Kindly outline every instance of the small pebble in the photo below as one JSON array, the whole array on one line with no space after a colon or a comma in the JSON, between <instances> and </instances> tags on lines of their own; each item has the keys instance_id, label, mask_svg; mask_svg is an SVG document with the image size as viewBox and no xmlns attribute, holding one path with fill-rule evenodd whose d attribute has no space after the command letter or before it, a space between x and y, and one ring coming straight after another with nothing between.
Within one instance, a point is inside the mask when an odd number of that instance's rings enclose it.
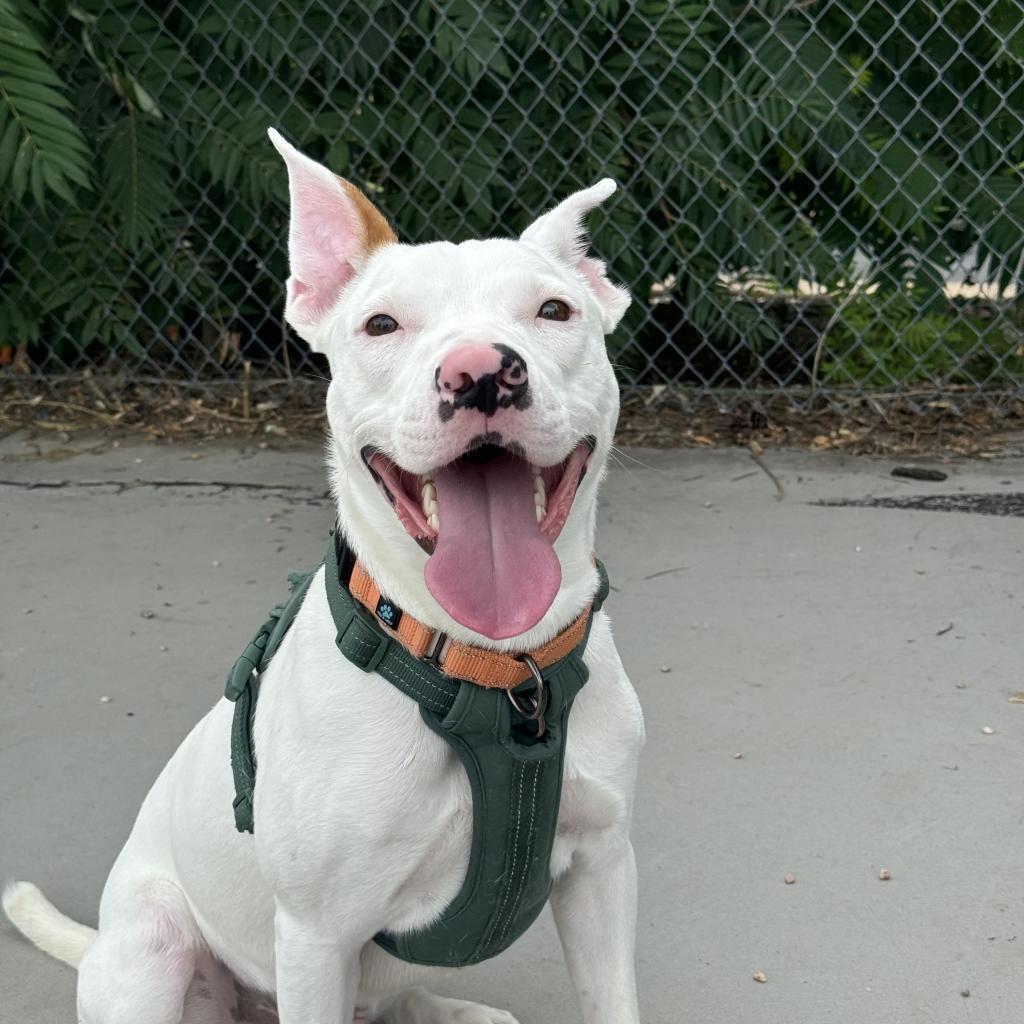
<instances>
[{"instance_id":1,"label":"small pebble","mask_svg":"<svg viewBox=\"0 0 1024 1024\"><path fill-rule=\"evenodd\" d=\"M860 552L862 551L862 547L859 545L855 546L855 552Z\"/></svg>"},{"instance_id":2,"label":"small pebble","mask_svg":"<svg viewBox=\"0 0 1024 1024\"><path fill-rule=\"evenodd\" d=\"M147 609L140 610L140 617L147 619L152 619L155 617L155 613L151 610Z\"/></svg>"},{"instance_id":3,"label":"small pebble","mask_svg":"<svg viewBox=\"0 0 1024 1024\"><path fill-rule=\"evenodd\" d=\"M733 759L740 760L738 759L743 759L744 755L742 752L737 752L733 754Z\"/></svg>"},{"instance_id":4,"label":"small pebble","mask_svg":"<svg viewBox=\"0 0 1024 1024\"><path fill-rule=\"evenodd\" d=\"M784 879L785 885L791 885L795 884L796 880L796 876L792 874L787 874Z\"/></svg>"},{"instance_id":5,"label":"small pebble","mask_svg":"<svg viewBox=\"0 0 1024 1024\"><path fill-rule=\"evenodd\" d=\"M967 688L967 684L962 682L956 684L956 688L961 690Z\"/></svg>"},{"instance_id":6,"label":"small pebble","mask_svg":"<svg viewBox=\"0 0 1024 1024\"><path fill-rule=\"evenodd\" d=\"M161 652L167 652L168 650L168 646L164 644L159 644L159 648Z\"/></svg>"},{"instance_id":7,"label":"small pebble","mask_svg":"<svg viewBox=\"0 0 1024 1024\"><path fill-rule=\"evenodd\" d=\"M981 731L985 735L994 735L994 729L989 726L984 726Z\"/></svg>"},{"instance_id":8,"label":"small pebble","mask_svg":"<svg viewBox=\"0 0 1024 1024\"><path fill-rule=\"evenodd\" d=\"M213 567L219 567L221 564L220 560L219 560L214 559L211 563Z\"/></svg>"},{"instance_id":9,"label":"small pebble","mask_svg":"<svg viewBox=\"0 0 1024 1024\"><path fill-rule=\"evenodd\" d=\"M753 980L759 983L766 983L767 979L766 974L762 971L757 971L753 976Z\"/></svg>"},{"instance_id":10,"label":"small pebble","mask_svg":"<svg viewBox=\"0 0 1024 1024\"><path fill-rule=\"evenodd\" d=\"M134 463L139 464L140 464L144 461L141 457L137 457L134 459Z\"/></svg>"},{"instance_id":11,"label":"small pebble","mask_svg":"<svg viewBox=\"0 0 1024 1024\"><path fill-rule=\"evenodd\" d=\"M111 703L112 699L109 695L104 695L100 697L100 702L106 704Z\"/></svg>"},{"instance_id":12,"label":"small pebble","mask_svg":"<svg viewBox=\"0 0 1024 1024\"><path fill-rule=\"evenodd\" d=\"M22 613L27 615L33 613L33 609L29 607L27 607L22 609Z\"/></svg>"},{"instance_id":13,"label":"small pebble","mask_svg":"<svg viewBox=\"0 0 1024 1024\"><path fill-rule=\"evenodd\" d=\"M891 879L891 870L884 868L879 871L879 879L883 881L887 881Z\"/></svg>"},{"instance_id":14,"label":"small pebble","mask_svg":"<svg viewBox=\"0 0 1024 1024\"><path fill-rule=\"evenodd\" d=\"M709 508L713 507L712 502L708 501L704 501L706 502L703 502L703 507L708 508Z\"/></svg>"},{"instance_id":15,"label":"small pebble","mask_svg":"<svg viewBox=\"0 0 1024 1024\"><path fill-rule=\"evenodd\" d=\"M667 673L671 672L671 667L668 665L660 665L660 672Z\"/></svg>"},{"instance_id":16,"label":"small pebble","mask_svg":"<svg viewBox=\"0 0 1024 1024\"><path fill-rule=\"evenodd\" d=\"M960 993L963 998L970 998L970 990L966 988L963 988Z\"/></svg>"}]
</instances>

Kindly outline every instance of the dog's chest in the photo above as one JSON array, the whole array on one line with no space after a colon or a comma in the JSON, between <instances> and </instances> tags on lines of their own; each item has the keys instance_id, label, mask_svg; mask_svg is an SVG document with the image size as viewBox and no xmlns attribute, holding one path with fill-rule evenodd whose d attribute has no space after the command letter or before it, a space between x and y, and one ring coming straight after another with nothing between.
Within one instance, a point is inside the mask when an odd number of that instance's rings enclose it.
<instances>
[{"instance_id":1,"label":"dog's chest","mask_svg":"<svg viewBox=\"0 0 1024 1024\"><path fill-rule=\"evenodd\" d=\"M394 930L413 930L437 918L459 893L467 874L474 835L473 800L467 774L452 747L425 724L418 707L395 688L348 665L320 637L332 635L316 621L327 609L309 601L271 666L258 707L256 726L258 753L256 830L264 873L275 891L290 891L304 901L313 892L320 905L347 916L357 909L373 918L373 926ZM623 802L614 773L609 774L607 751L621 749L621 738L603 735L619 717L595 712L605 673L597 670L573 707L551 869L555 877L566 870L575 850L593 833L606 829L621 814ZM488 813L509 813L512 809L495 800ZM303 619L311 611L314 615L307 633Z\"/></svg>"},{"instance_id":2,"label":"dog's chest","mask_svg":"<svg viewBox=\"0 0 1024 1024\"><path fill-rule=\"evenodd\" d=\"M299 813L297 819L275 813L270 784L263 794L264 839L273 849L275 888L315 889L325 904L334 906L338 914L349 915L355 903L375 917L374 926L389 931L418 930L437 918L458 895L466 877L474 835L473 801L467 773L449 745L425 726L418 714L393 721L387 740L373 750L359 741L334 755L334 772L322 770L332 757L317 754L309 742L298 759L292 748L287 779L278 779L281 785L297 786L302 794L281 792L281 805ZM555 878L566 870L579 844L614 821L620 801L581 762L570 741L567 757L569 771L563 785L550 869ZM491 814L509 813L510 809L498 804L488 809ZM265 780L270 783L272 759ZM488 880L498 887L500 877Z\"/></svg>"}]
</instances>

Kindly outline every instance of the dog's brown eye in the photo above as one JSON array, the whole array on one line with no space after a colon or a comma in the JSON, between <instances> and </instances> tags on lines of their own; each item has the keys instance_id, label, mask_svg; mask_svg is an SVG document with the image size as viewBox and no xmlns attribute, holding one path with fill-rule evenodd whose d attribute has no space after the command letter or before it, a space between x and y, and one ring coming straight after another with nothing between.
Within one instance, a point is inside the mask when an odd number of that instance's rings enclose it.
<instances>
[{"instance_id":1,"label":"dog's brown eye","mask_svg":"<svg viewBox=\"0 0 1024 1024\"><path fill-rule=\"evenodd\" d=\"M394 332L399 329L399 324L394 318L386 314L375 314L366 322L365 329L367 333L372 336L377 336L386 335Z\"/></svg>"},{"instance_id":2,"label":"dog's brown eye","mask_svg":"<svg viewBox=\"0 0 1024 1024\"><path fill-rule=\"evenodd\" d=\"M566 321L570 318L571 312L569 307L565 302L555 299L549 299L542 304L536 317L556 321Z\"/></svg>"}]
</instances>

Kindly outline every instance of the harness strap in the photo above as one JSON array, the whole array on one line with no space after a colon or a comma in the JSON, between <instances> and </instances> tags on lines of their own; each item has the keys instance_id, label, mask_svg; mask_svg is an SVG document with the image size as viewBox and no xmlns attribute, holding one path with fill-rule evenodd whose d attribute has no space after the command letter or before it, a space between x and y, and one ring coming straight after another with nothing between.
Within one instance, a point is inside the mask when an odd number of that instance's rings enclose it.
<instances>
[{"instance_id":1,"label":"harness strap","mask_svg":"<svg viewBox=\"0 0 1024 1024\"><path fill-rule=\"evenodd\" d=\"M500 954L522 935L537 918L548 900L552 884L549 865L556 831L563 777L566 730L573 700L589 675L581 658L570 658L557 670L545 673L548 704L544 714L546 729L542 739L502 692L464 683L450 712L443 718L421 707L423 721L449 744L466 769L472 797L472 838L468 868L460 890L438 920L421 930L398 934L386 932L375 936L376 943L396 957L415 964L450 967L475 964Z\"/></svg>"},{"instance_id":2,"label":"harness strap","mask_svg":"<svg viewBox=\"0 0 1024 1024\"><path fill-rule=\"evenodd\" d=\"M260 673L276 652L299 609L315 574L315 570L309 572L289 574L289 582L292 592L288 600L274 607L268 618L230 670L225 689L225 698L236 703L231 732L231 761L236 795L233 803L236 827L239 832L253 833L253 797L256 770L253 725L260 684Z\"/></svg>"}]
</instances>

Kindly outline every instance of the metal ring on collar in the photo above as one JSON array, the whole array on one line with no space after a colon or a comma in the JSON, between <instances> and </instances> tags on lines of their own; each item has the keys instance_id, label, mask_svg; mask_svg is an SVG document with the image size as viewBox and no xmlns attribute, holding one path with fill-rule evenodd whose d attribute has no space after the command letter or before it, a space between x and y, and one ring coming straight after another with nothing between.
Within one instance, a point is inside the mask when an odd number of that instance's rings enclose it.
<instances>
[{"instance_id":1,"label":"metal ring on collar","mask_svg":"<svg viewBox=\"0 0 1024 1024\"><path fill-rule=\"evenodd\" d=\"M436 630L429 643L426 653L423 655L422 660L439 671L443 671L442 659L448 639L447 634L440 630Z\"/></svg>"},{"instance_id":2,"label":"metal ring on collar","mask_svg":"<svg viewBox=\"0 0 1024 1024\"><path fill-rule=\"evenodd\" d=\"M535 689L532 693L519 695L510 690L506 691L509 699L515 709L529 720L537 722L538 728L537 737L543 736L546 727L544 717L548 703L548 694L547 687L540 668L532 656L524 653L519 659L527 666L535 683Z\"/></svg>"}]
</instances>

